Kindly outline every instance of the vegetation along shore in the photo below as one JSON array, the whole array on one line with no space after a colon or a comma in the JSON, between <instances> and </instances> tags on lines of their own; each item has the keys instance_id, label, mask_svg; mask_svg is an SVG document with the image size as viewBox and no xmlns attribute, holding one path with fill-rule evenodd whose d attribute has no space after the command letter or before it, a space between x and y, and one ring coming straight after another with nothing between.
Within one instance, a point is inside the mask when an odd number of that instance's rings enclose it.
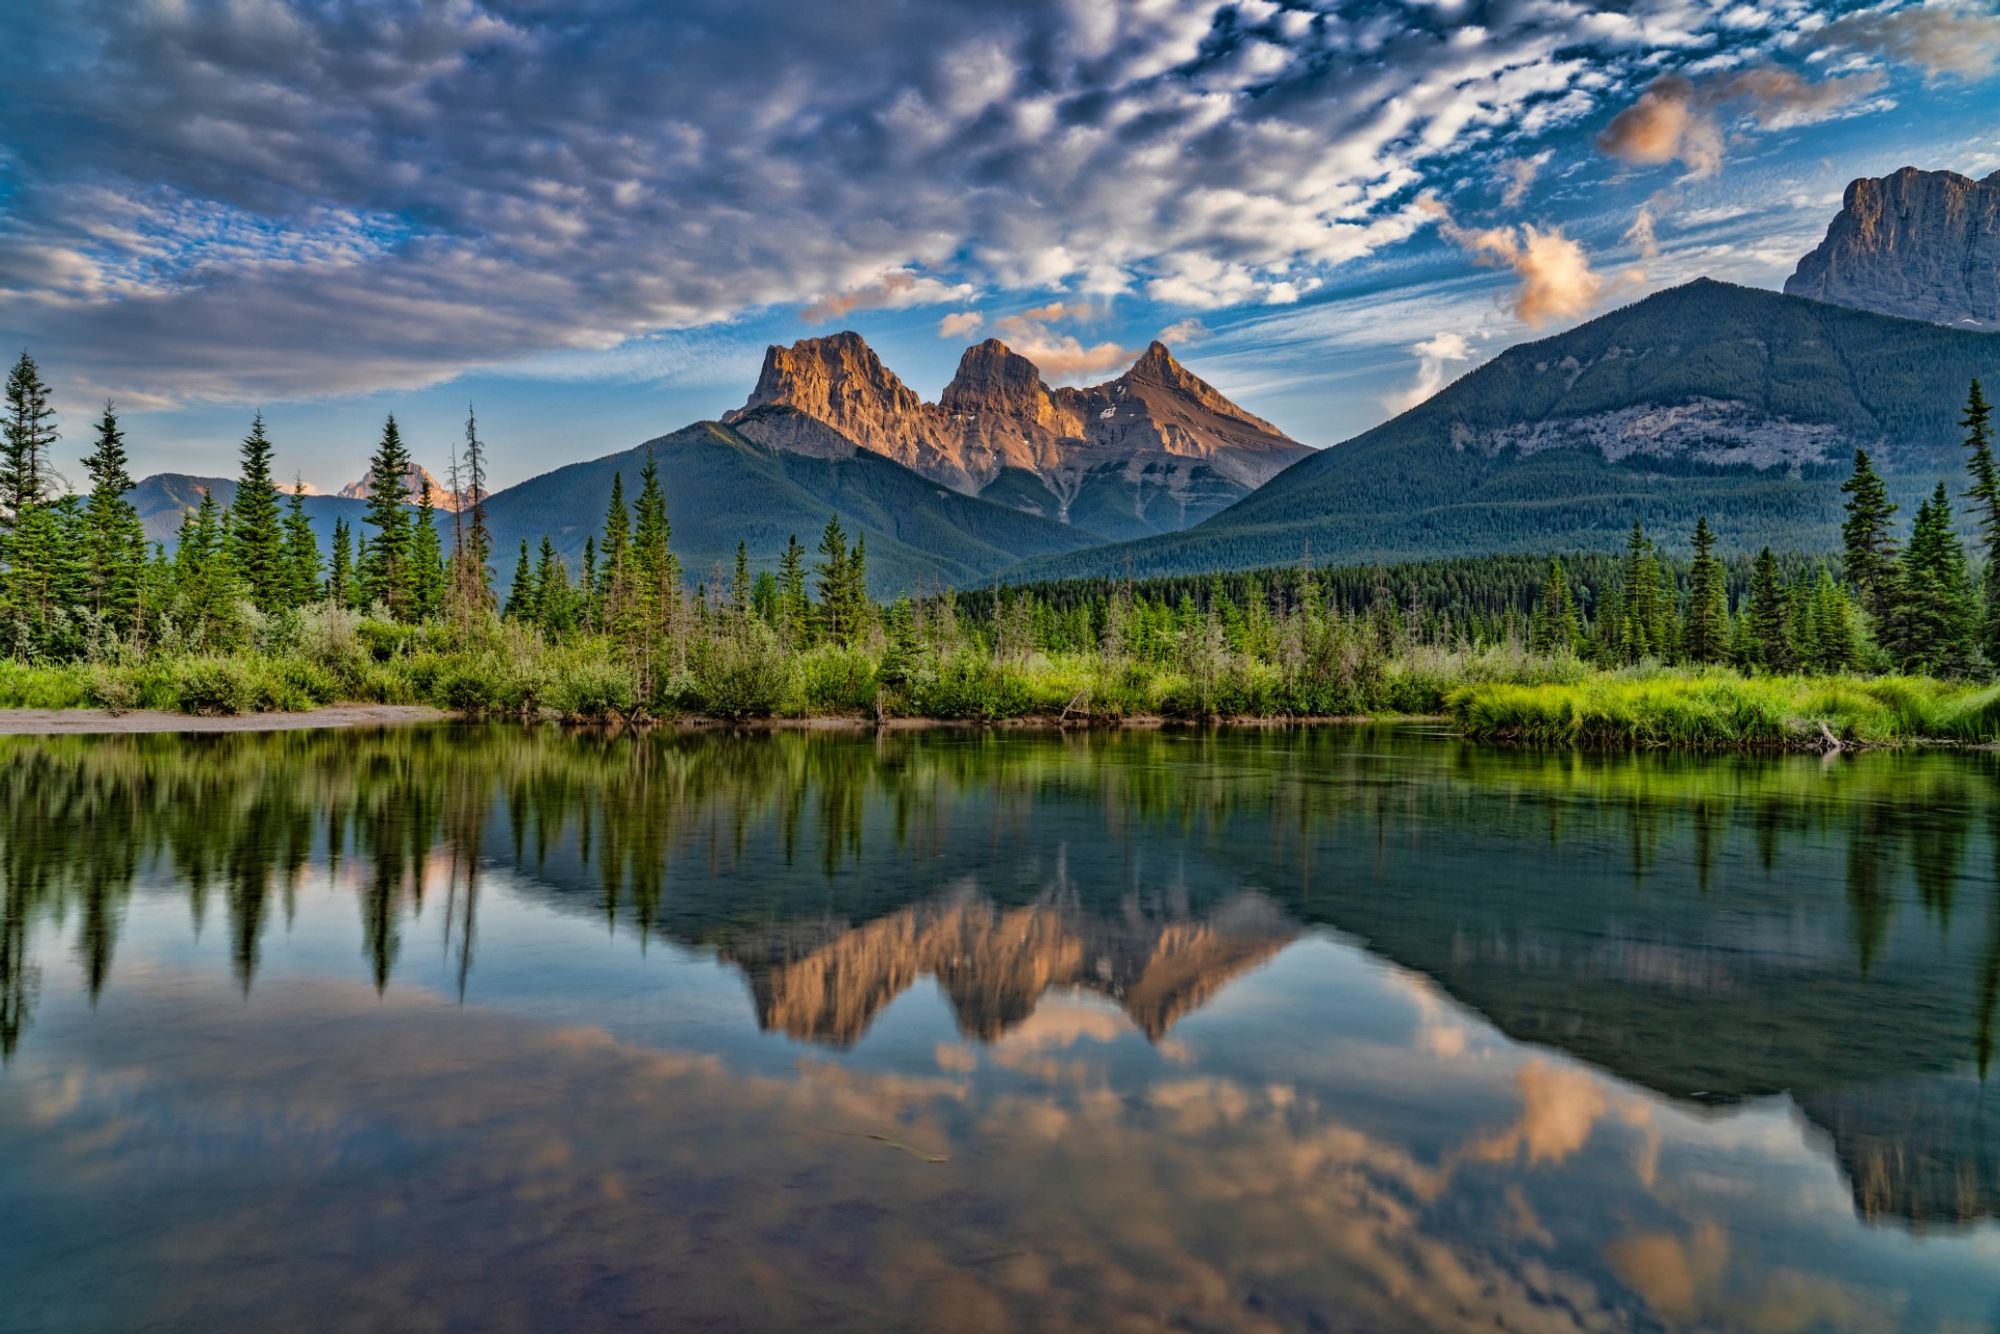
<instances>
[{"instance_id":1,"label":"vegetation along shore","mask_svg":"<svg viewBox=\"0 0 2000 1334\"><path fill-rule=\"evenodd\" d=\"M46 386L26 353L10 373L0 483L0 708L232 715L350 705L430 706L462 714L649 723L679 719L1051 720L1080 726L1138 720L1295 719L1394 714L1448 715L1468 738L1532 744L1815 748L1924 741L2000 742L2000 583L1989 575L2000 534L2000 469L1993 460L1991 410L1976 382L1963 412L1973 555L1954 524L1952 490L1942 481L1901 537L1894 506L1865 452L1854 458L1840 557L1823 561L1766 550L1725 559L1704 520L1689 535L1685 560L1634 525L1623 555L1461 560L1386 567L1292 567L1203 577L1089 580L872 599L865 539L851 542L835 515L810 550L794 536L775 569L753 570L747 556L692 578L675 556L659 469L613 480L603 524L572 571L549 541L511 553L512 574L498 591L484 513L484 452L471 416L449 471L451 497L404 493L411 462L391 417L374 452L367 521L323 547L302 515L303 491L275 483L274 448L259 419L241 442L241 474L228 509L208 495L186 516L173 549L148 545L130 503L124 436L112 406L93 424L85 491L55 496L49 454L57 437Z\"/></svg>"}]
</instances>

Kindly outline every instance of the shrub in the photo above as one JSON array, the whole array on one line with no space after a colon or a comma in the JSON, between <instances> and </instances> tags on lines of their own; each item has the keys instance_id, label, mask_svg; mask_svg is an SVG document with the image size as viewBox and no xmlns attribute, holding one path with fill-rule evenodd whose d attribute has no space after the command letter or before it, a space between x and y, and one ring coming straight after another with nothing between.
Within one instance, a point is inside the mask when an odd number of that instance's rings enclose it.
<instances>
[{"instance_id":1,"label":"shrub","mask_svg":"<svg viewBox=\"0 0 2000 1334\"><path fill-rule=\"evenodd\" d=\"M752 622L740 631L698 644L693 657L684 703L695 710L721 718L770 717L783 707L792 681L788 661L773 631L761 622Z\"/></svg>"},{"instance_id":2,"label":"shrub","mask_svg":"<svg viewBox=\"0 0 2000 1334\"><path fill-rule=\"evenodd\" d=\"M874 657L862 651L834 646L823 646L798 657L794 685L799 711L809 716L847 716L873 713L877 686Z\"/></svg>"}]
</instances>

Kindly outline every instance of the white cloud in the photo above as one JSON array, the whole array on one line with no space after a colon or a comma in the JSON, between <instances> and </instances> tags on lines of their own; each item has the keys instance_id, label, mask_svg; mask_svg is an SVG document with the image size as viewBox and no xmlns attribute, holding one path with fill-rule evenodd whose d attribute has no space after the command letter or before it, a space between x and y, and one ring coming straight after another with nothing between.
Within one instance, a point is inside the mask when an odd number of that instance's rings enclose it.
<instances>
[{"instance_id":1,"label":"white cloud","mask_svg":"<svg viewBox=\"0 0 2000 1334\"><path fill-rule=\"evenodd\" d=\"M982 313L975 311L950 312L942 317L937 328L938 337L944 339L962 339L976 333L983 324L984 318Z\"/></svg>"},{"instance_id":2,"label":"white cloud","mask_svg":"<svg viewBox=\"0 0 2000 1334\"><path fill-rule=\"evenodd\" d=\"M1445 331L1410 347L1410 352L1420 360L1418 374L1413 384L1386 397L1384 403L1391 413L1400 413L1428 399L1444 386L1448 366L1470 360L1472 352L1465 338L1460 333Z\"/></svg>"}]
</instances>

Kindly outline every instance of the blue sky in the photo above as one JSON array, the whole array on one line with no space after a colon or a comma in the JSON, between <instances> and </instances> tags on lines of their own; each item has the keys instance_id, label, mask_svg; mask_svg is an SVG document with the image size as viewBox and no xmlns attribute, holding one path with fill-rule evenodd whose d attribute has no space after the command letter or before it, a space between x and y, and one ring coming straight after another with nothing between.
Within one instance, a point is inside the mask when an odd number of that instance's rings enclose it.
<instances>
[{"instance_id":1,"label":"blue sky","mask_svg":"<svg viewBox=\"0 0 2000 1334\"><path fill-rule=\"evenodd\" d=\"M1181 0L787 4L610 0L48 0L11 19L0 82L0 345L34 351L67 414L66 455L81 452L84 417L108 396L122 405L138 469L227 473L252 410L264 410L288 472L329 488L358 477L384 414L394 410L422 460L438 472L474 400L499 484L613 450L741 403L768 342L857 328L920 394L935 397L967 342L998 335L1064 382L1108 379L1157 336L1226 392L1311 445L1343 440L1502 349L1698 275L1776 287L1824 231L1848 179L1911 165L1985 175L2000 168L2000 21L1989 4L1810 4L1797 0L1403 0Z\"/></svg>"}]
</instances>

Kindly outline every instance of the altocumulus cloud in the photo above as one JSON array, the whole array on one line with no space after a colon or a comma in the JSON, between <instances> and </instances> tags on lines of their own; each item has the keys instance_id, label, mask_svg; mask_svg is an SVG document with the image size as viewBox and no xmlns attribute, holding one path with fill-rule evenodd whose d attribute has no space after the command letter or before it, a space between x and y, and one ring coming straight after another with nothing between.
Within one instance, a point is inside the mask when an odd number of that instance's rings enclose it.
<instances>
[{"instance_id":1,"label":"altocumulus cloud","mask_svg":"<svg viewBox=\"0 0 2000 1334\"><path fill-rule=\"evenodd\" d=\"M1517 142L1623 104L1660 67L1741 39L1746 5L1681 0L1506 0L1471 16L1435 3L1022 0L999 6L691 0L668 7L631 0L386 0L366 6L310 0L49 0L14 16L0 63L0 333L30 342L87 387L137 402L286 396L429 384L471 368L600 351L778 306L827 320L866 306L962 305L972 294L1062 292L1096 302L1129 295L1189 310L1297 301L1337 267L1407 237L1427 220L1416 196L1456 176L1468 151L1518 155ZM1822 40L1910 47L1937 34L1869 29ZM1777 5L1751 26L1773 43L1796 8Z\"/></svg>"}]
</instances>

